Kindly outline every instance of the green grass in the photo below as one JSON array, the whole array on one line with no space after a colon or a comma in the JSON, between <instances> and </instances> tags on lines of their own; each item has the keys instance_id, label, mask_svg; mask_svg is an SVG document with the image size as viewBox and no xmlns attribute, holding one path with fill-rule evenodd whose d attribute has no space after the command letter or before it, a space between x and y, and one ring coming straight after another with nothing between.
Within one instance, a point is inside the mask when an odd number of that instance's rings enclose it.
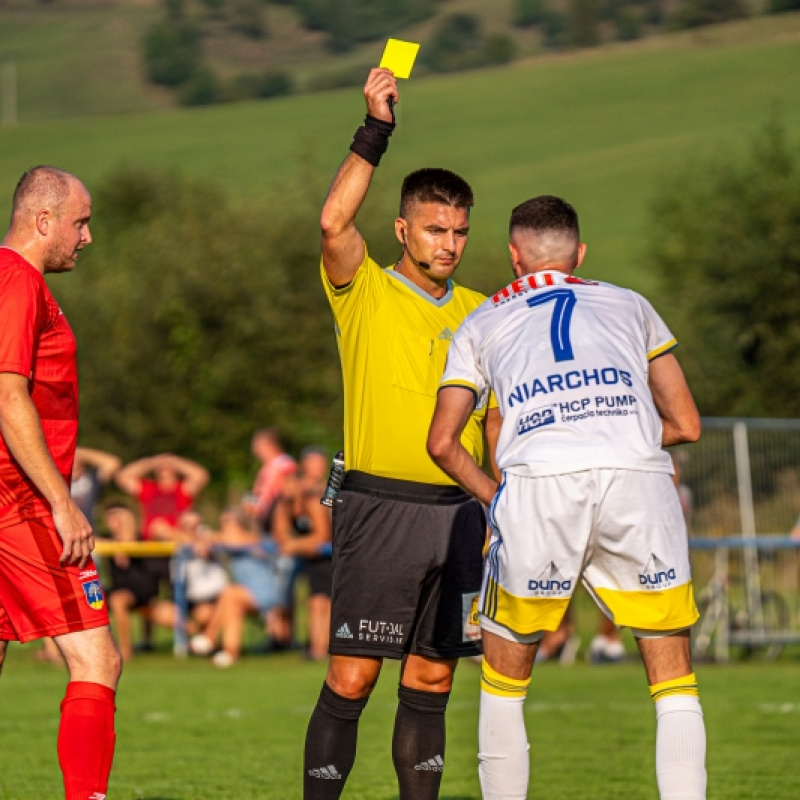
<instances>
[{"instance_id":1,"label":"green grass","mask_svg":"<svg viewBox=\"0 0 800 800\"><path fill-rule=\"evenodd\" d=\"M115 800L291 800L301 797L302 751L305 727L324 676L324 666L302 662L297 655L246 658L229 671L219 671L201 660L178 661L160 654L140 657L126 668L118 698L118 743L109 796ZM537 665L526 708L533 776L529 797L539 800L656 800L653 767L654 715L641 667L633 663L609 667ZM800 773L795 766L800 726L796 651L780 662L698 667L708 735L709 797L719 800L787 800L800 796ZM0 795L6 800L55 800L62 795L54 745L64 676L59 669L34 662L30 648L13 647L0 686ZM389 663L362 719L357 763L344 796L366 800L394 800L397 796L390 749L398 668ZM476 773L477 667L465 662L459 669L449 711L447 764L441 800L477 800L480 796Z\"/></svg>"},{"instance_id":2,"label":"green grass","mask_svg":"<svg viewBox=\"0 0 800 800\"><path fill-rule=\"evenodd\" d=\"M392 216L399 179L413 167L438 163L462 172L474 185L477 201L473 216L473 235L461 275L463 281L488 291L508 279L504 243L507 217L511 206L536 193L554 193L568 197L581 213L589 252L583 274L628 284L651 294L656 285L644 267L648 206L663 177L691 157L728 150L733 158L777 108L794 140L800 130L800 97L796 90L797 65L800 61L800 13L738 23L705 31L572 55L521 62L508 68L413 80L403 85L398 128L369 200ZM269 196L279 205L281 186L306 180L319 203L363 112L360 90L352 90L230 106L21 124L17 129L0 131L0 211L3 216L11 187L24 169L34 163L56 163L83 176L91 188L121 161L177 169L220 183L239 197ZM385 261L395 254L377 253Z\"/></svg>"}]
</instances>

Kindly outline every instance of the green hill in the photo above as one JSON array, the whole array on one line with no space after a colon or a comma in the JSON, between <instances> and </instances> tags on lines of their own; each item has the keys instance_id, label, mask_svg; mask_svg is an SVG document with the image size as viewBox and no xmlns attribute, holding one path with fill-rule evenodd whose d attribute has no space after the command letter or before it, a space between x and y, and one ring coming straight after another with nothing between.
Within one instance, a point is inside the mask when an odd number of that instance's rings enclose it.
<instances>
[{"instance_id":1,"label":"green hill","mask_svg":"<svg viewBox=\"0 0 800 800\"><path fill-rule=\"evenodd\" d=\"M526 60L505 68L414 79L403 85L398 130L376 181L374 198L392 215L399 177L419 165L439 164L462 172L474 185L477 201L473 217L473 235L461 279L488 290L508 277L503 247L506 221L511 206L535 193L555 193L566 196L580 209L590 252L583 272L603 279L626 282L648 293L654 288L652 278L639 269L648 204L662 175L687 159L729 148L733 157L776 109L795 140L800 129L800 98L796 89L800 50L800 13L754 20L570 55ZM6 208L11 186L24 169L34 163L56 163L81 175L91 187L119 162L174 168L220 183L241 197L268 194L280 203L280 186L306 179L320 199L364 111L359 90L351 89L266 102L55 121L26 122L0 132L0 212Z\"/></svg>"}]
</instances>

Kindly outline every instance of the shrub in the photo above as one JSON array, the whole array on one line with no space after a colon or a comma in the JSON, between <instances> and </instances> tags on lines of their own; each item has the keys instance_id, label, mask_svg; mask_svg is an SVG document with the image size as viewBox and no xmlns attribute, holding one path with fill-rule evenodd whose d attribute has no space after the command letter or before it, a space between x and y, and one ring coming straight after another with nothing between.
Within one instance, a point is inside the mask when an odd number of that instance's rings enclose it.
<instances>
[{"instance_id":1,"label":"shrub","mask_svg":"<svg viewBox=\"0 0 800 800\"><path fill-rule=\"evenodd\" d=\"M170 87L176 87L187 81L199 67L202 57L201 43L198 31L192 26L186 23L159 22L151 26L145 34L144 43L144 54L147 76L151 82Z\"/></svg>"}]
</instances>

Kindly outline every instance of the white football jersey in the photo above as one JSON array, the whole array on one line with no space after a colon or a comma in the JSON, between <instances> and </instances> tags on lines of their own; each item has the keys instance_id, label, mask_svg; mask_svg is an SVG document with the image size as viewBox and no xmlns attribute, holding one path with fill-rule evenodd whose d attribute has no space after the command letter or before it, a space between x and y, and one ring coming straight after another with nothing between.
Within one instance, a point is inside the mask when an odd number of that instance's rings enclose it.
<instances>
[{"instance_id":1,"label":"white football jersey","mask_svg":"<svg viewBox=\"0 0 800 800\"><path fill-rule=\"evenodd\" d=\"M585 280L549 269L521 277L484 302L463 321L451 343L441 387L460 386L471 389L481 401L490 389L495 391L503 421L495 458L501 470L530 477L568 473L595 468L617 468L672 473L671 457L661 447L662 426L648 386L648 361L676 347L676 340L650 304L636 292L604 283Z\"/></svg>"}]
</instances>

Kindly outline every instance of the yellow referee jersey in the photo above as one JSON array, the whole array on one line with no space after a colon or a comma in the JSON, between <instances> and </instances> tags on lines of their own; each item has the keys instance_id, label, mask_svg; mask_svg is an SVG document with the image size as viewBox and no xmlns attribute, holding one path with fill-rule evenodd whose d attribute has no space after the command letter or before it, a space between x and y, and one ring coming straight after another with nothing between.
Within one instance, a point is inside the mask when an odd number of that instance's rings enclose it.
<instances>
[{"instance_id":1,"label":"yellow referee jersey","mask_svg":"<svg viewBox=\"0 0 800 800\"><path fill-rule=\"evenodd\" d=\"M379 476L435 484L453 484L452 480L433 463L426 451L427 436L450 341L462 320L485 299L482 295L449 282L447 293L440 299L433 298L391 268L381 269L369 256L365 248L364 260L352 281L342 288L334 288L321 266L323 284L334 315L343 375L346 467ZM483 461L483 438L482 423L485 407L474 412L462 435L462 443L479 464Z\"/></svg>"}]
</instances>

